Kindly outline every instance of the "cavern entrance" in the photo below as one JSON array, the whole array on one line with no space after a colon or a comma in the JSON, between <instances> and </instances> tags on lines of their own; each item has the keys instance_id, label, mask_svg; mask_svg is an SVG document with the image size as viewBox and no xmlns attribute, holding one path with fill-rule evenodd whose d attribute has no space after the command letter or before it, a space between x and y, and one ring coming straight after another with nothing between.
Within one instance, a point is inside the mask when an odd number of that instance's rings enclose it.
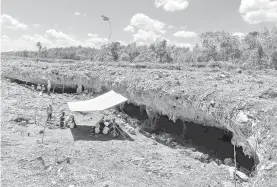
<instances>
[{"instance_id":1,"label":"cavern entrance","mask_svg":"<svg viewBox=\"0 0 277 187\"><path fill-rule=\"evenodd\" d=\"M146 110L141 107L137 106L132 103L128 103L126 101L123 105L122 112L124 112L131 117L134 118L141 120L144 120L148 118L147 115Z\"/></svg>"},{"instance_id":2,"label":"cavern entrance","mask_svg":"<svg viewBox=\"0 0 277 187\"><path fill-rule=\"evenodd\" d=\"M221 160L223 164L225 159L233 161L234 157L233 146L231 143L231 140L233 136L232 132L213 127L204 126L204 125L191 122L184 122L179 119L174 122L170 120L167 116L159 115L156 120L152 120L151 123L155 123L155 128L148 132L159 134L163 132L169 133L175 137L179 137L183 133L184 127L184 123L186 127L184 139L185 140L183 145L187 147L192 147L203 153L208 154L211 159ZM250 158L243 153L242 147L235 147L236 153L237 168L249 175L251 171L255 170L255 165L254 160L251 156ZM125 103L123 106L122 111L131 117L138 119L143 120L147 119L147 115L144 107L140 107L130 103L129 104ZM179 138L175 142L180 142Z\"/></svg>"},{"instance_id":3,"label":"cavern entrance","mask_svg":"<svg viewBox=\"0 0 277 187\"><path fill-rule=\"evenodd\" d=\"M51 94L54 90L54 93L62 94L63 93L72 94L76 93L76 88L74 88L66 86L64 88L64 92L63 89L63 85L58 85L57 87L53 87L52 85L52 88L50 90ZM23 81L18 79L10 78L9 77L10 82L13 82L26 87L30 89L33 84L36 88L38 84L36 83ZM46 90L48 88L46 88L47 86L47 82L45 85Z\"/></svg>"}]
</instances>

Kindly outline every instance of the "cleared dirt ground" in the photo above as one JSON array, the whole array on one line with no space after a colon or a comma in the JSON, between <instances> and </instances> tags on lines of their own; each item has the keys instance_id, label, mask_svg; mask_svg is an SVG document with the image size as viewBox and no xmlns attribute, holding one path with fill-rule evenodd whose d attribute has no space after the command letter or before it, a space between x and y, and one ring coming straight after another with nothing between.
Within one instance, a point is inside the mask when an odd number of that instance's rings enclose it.
<instances>
[{"instance_id":1,"label":"cleared dirt ground","mask_svg":"<svg viewBox=\"0 0 277 187\"><path fill-rule=\"evenodd\" d=\"M40 96L37 93L15 83L10 83L2 78L2 99L1 126L2 130L1 147L1 178L2 186L92 186L202 186L234 186L233 180L229 171L230 167L223 165L217 165L215 162L205 163L200 162L201 153L192 148L178 146L174 149L164 145L155 142L154 140L143 135L138 132L134 135L130 135L134 141L125 140L121 138L117 139L113 139L104 135L90 136L87 130L102 116L112 112L112 110L104 112L93 112L84 114L74 113L77 124L81 126L80 131L65 129L52 129L46 128L44 144L40 144L42 135L38 132L43 129L43 124L46 118L46 107L49 103L53 103L54 113L54 118L57 118L58 113L63 110L68 114L66 102L78 99L84 99L83 96L54 94L50 96L46 95ZM11 120L24 116L30 120L28 125L24 126ZM40 125L36 126L34 122L35 109L37 106ZM239 179L236 186L250 186L252 178L249 182L243 182ZM69 161L65 160L68 156Z\"/></svg>"},{"instance_id":2,"label":"cleared dirt ground","mask_svg":"<svg viewBox=\"0 0 277 187\"><path fill-rule=\"evenodd\" d=\"M93 63L85 61L70 62L55 60L37 63L29 59L11 58L1 64L2 69L2 107L1 116L2 138L1 147L2 153L1 158L2 182L3 186L146 186L234 186L232 174L233 167L211 161L207 162L206 155L200 152L194 147L188 145L172 148L159 143L137 131L136 135L130 135L134 140L114 139L103 135L91 136L88 131L103 115L112 115L113 109L104 112L74 113L80 131L66 129L46 128L44 144L41 144L41 131L46 118L46 108L49 103L53 104L55 120L52 124L57 124L58 115L63 109L68 115L67 101L87 99L83 96L58 94L40 96L28 89L15 83L7 82L3 77L8 76L31 82L45 84L46 77L50 76L52 82L59 85L63 83L62 76L67 75L70 79L67 86L72 86L76 83L96 87L104 86L109 89L113 89L126 97L132 102L152 107L158 111L172 118L184 117L201 124L212 125L226 128L235 133L237 142L242 144L244 148L257 153L260 161L256 174L252 177L246 177L237 180L237 186L277 186L277 89L277 72L273 70L253 70L245 69L223 63L216 66L209 64L177 65L144 63L140 64L131 64L123 62L113 63ZM24 116L31 120L27 126L21 125L13 120ZM36 126L34 122L35 110L37 106L40 125ZM129 125L135 125L129 118L128 123L120 128L127 130Z\"/></svg>"}]
</instances>

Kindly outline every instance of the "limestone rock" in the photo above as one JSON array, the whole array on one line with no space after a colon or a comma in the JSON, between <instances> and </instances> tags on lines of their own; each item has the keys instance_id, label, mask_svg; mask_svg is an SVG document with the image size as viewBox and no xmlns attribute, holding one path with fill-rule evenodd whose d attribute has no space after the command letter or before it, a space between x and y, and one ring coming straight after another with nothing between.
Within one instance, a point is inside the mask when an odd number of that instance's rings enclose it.
<instances>
[{"instance_id":1,"label":"limestone rock","mask_svg":"<svg viewBox=\"0 0 277 187\"><path fill-rule=\"evenodd\" d=\"M236 176L241 179L241 180L245 182L249 181L249 179L247 175L239 171L236 171Z\"/></svg>"},{"instance_id":2,"label":"limestone rock","mask_svg":"<svg viewBox=\"0 0 277 187\"><path fill-rule=\"evenodd\" d=\"M276 162L272 162L268 164L265 168L265 170L272 170L275 166L276 168L277 164Z\"/></svg>"},{"instance_id":3,"label":"limestone rock","mask_svg":"<svg viewBox=\"0 0 277 187\"><path fill-rule=\"evenodd\" d=\"M233 160L231 158L228 158L224 159L224 164L228 166L232 166L233 164Z\"/></svg>"},{"instance_id":4,"label":"limestone rock","mask_svg":"<svg viewBox=\"0 0 277 187\"><path fill-rule=\"evenodd\" d=\"M249 181L249 177L245 174L237 170L236 171L236 177L237 177L241 180L245 182L248 182ZM235 170L235 168L233 167L228 167L229 172L232 179L234 178Z\"/></svg>"},{"instance_id":5,"label":"limestone rock","mask_svg":"<svg viewBox=\"0 0 277 187\"><path fill-rule=\"evenodd\" d=\"M241 111L238 115L237 117L237 121L241 123L246 123L248 120L248 118L246 114L243 114L245 113Z\"/></svg>"}]
</instances>

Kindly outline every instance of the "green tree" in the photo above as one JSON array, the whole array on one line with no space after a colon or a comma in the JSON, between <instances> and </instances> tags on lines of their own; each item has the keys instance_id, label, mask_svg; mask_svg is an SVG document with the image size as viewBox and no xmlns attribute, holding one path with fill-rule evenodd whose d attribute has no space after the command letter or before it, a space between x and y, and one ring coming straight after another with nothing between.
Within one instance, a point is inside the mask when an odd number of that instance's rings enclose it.
<instances>
[{"instance_id":1,"label":"green tree","mask_svg":"<svg viewBox=\"0 0 277 187\"><path fill-rule=\"evenodd\" d=\"M139 55L139 52L137 51L136 44L135 42L132 43L127 45L124 51L126 53L130 56L129 57L130 62L133 62L135 58Z\"/></svg>"},{"instance_id":2,"label":"green tree","mask_svg":"<svg viewBox=\"0 0 277 187\"><path fill-rule=\"evenodd\" d=\"M119 55L120 51L120 42L112 42L111 46L110 47L111 53L113 60L113 61L117 61L119 58L120 53Z\"/></svg>"},{"instance_id":3,"label":"green tree","mask_svg":"<svg viewBox=\"0 0 277 187\"><path fill-rule=\"evenodd\" d=\"M165 40L160 41L158 40L155 44L155 50L156 52L160 63L167 62L162 60L164 60L168 59L163 57L167 55L168 55L167 52L166 47L167 49L167 41Z\"/></svg>"}]
</instances>

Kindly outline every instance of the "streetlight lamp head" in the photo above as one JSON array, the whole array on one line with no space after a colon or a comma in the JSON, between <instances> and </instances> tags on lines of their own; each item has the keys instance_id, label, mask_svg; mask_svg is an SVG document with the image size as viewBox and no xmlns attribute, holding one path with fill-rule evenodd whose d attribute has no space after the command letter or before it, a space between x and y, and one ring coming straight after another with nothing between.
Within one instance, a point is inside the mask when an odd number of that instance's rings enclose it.
<instances>
[{"instance_id":1,"label":"streetlight lamp head","mask_svg":"<svg viewBox=\"0 0 277 187\"><path fill-rule=\"evenodd\" d=\"M101 16L104 21L109 21L109 18L103 15Z\"/></svg>"}]
</instances>

